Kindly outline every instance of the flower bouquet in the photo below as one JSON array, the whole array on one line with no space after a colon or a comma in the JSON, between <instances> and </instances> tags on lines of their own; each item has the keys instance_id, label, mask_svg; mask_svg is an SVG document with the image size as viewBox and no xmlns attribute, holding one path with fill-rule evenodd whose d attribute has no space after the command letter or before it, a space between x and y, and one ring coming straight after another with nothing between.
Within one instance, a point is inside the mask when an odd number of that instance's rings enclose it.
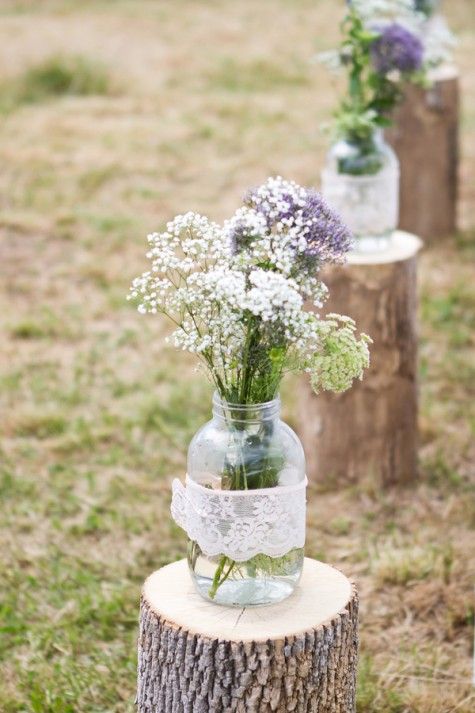
<instances>
[{"instance_id":1,"label":"flower bouquet","mask_svg":"<svg viewBox=\"0 0 475 713\"><path fill-rule=\"evenodd\" d=\"M305 533L305 457L298 437L280 418L279 385L286 372L308 371L314 390L328 389L338 392L349 388L355 378L360 378L369 361L368 336L358 334L351 318L333 314L323 318L317 312L326 298L327 289L317 276L323 264L342 261L351 244L350 232L318 193L278 177L249 192L240 208L221 226L194 212L176 217L162 233L149 235L151 269L133 281L130 298L137 301L140 313L165 314L176 326L171 338L176 347L197 354L215 388L212 420L200 429L189 446L186 483L176 480L173 485L172 515L189 536L189 567L197 589L204 597L218 603L243 606L278 601L292 593L302 570Z\"/></svg>"},{"instance_id":2,"label":"flower bouquet","mask_svg":"<svg viewBox=\"0 0 475 713\"><path fill-rule=\"evenodd\" d=\"M356 250L369 251L386 248L391 234L397 226L399 205L399 163L392 149L384 140L382 130L390 124L390 113L402 97L403 84L408 81L425 86L428 82L427 73L436 60L433 51L424 45L422 27L426 18L415 6L413 0L351 0L342 26L343 38L339 51L332 55L334 65L346 70L348 75L348 90L336 114L335 130L336 140L330 149L322 176L322 190L332 206L336 208L350 227L356 239Z\"/></svg>"}]
</instances>

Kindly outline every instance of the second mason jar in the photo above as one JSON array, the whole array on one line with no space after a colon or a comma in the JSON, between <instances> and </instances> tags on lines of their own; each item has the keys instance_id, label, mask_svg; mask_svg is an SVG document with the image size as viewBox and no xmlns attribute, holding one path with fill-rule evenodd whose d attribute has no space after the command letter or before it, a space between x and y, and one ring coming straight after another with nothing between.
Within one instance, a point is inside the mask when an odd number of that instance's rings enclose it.
<instances>
[{"instance_id":1,"label":"second mason jar","mask_svg":"<svg viewBox=\"0 0 475 713\"><path fill-rule=\"evenodd\" d=\"M384 139L382 131L376 130L366 137L349 136L341 139L332 146L327 156L325 167L322 173L322 191L329 203L342 217L355 237L355 251L362 252L380 251L387 249L392 234L397 226L399 214L399 163L395 153Z\"/></svg>"}]
</instances>

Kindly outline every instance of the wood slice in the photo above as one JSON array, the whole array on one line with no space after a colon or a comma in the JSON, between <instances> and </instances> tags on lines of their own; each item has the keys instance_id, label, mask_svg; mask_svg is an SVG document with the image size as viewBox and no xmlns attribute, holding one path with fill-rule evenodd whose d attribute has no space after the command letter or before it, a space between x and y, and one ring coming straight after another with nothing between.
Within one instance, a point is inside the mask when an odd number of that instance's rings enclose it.
<instances>
[{"instance_id":1,"label":"wood slice","mask_svg":"<svg viewBox=\"0 0 475 713\"><path fill-rule=\"evenodd\" d=\"M194 589L186 560L180 560L157 571L145 581L141 603L138 655L138 709L140 713L289 713L355 713L355 687L358 641L358 600L355 586L339 571L328 565L306 558L301 581L293 594L282 603L243 609L219 606L204 600Z\"/></svg>"},{"instance_id":2,"label":"wood slice","mask_svg":"<svg viewBox=\"0 0 475 713\"><path fill-rule=\"evenodd\" d=\"M428 241L435 241L454 233L456 229L456 214L458 171L459 80L457 69L452 67L443 67L433 73L433 85L429 90L411 85L406 86L404 100L394 113L394 124L385 134L398 155L401 169L399 227L421 236Z\"/></svg>"},{"instance_id":3,"label":"wood slice","mask_svg":"<svg viewBox=\"0 0 475 713\"><path fill-rule=\"evenodd\" d=\"M422 244L416 236L397 231L387 251L369 254L352 253L346 265L327 268L320 276L331 292L324 311L345 314L355 319L358 329L370 335L374 343L370 346L371 364L362 381L355 382L352 388L342 394L327 392L315 395L305 379L301 384L300 420L298 428L306 452L308 477L327 486L344 481L359 482L369 479L381 486L413 481L417 475L417 340L416 255Z\"/></svg>"}]
</instances>

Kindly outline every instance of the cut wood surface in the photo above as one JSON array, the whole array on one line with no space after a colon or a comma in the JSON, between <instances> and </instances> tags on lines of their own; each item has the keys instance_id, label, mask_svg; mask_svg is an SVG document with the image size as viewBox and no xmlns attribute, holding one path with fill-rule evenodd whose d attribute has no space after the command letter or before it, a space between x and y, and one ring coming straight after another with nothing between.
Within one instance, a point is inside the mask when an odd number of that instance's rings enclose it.
<instances>
[{"instance_id":1,"label":"cut wood surface","mask_svg":"<svg viewBox=\"0 0 475 713\"><path fill-rule=\"evenodd\" d=\"M353 253L345 266L332 266L322 272L321 277L330 290L330 296L324 311L345 314L355 319L358 329L369 334L374 342L370 346L371 364L362 381L355 382L352 388L342 394L327 392L315 395L306 381L302 381L299 430L305 449L309 479L328 485L340 481L359 482L369 478L384 486L415 480L417 472L417 312L416 281L417 253L423 243L415 235L397 231L387 251L368 254Z\"/></svg>"},{"instance_id":2,"label":"cut wood surface","mask_svg":"<svg viewBox=\"0 0 475 713\"><path fill-rule=\"evenodd\" d=\"M430 242L453 234L456 229L456 214L458 170L459 94L459 78L456 68L445 66L432 73L433 86L427 89L407 84L404 100L394 113L394 125L385 133L398 156L401 169L399 227L417 234Z\"/></svg>"},{"instance_id":3,"label":"cut wood surface","mask_svg":"<svg viewBox=\"0 0 475 713\"><path fill-rule=\"evenodd\" d=\"M296 590L288 599L275 605L245 608L222 607L206 601L195 591L185 559L156 571L145 583L141 603L138 669L138 710L142 713L262 713L269 711L307 713L352 713L355 709L355 684L357 657L358 606L356 589L342 573L329 565L306 558L302 578Z\"/></svg>"}]
</instances>

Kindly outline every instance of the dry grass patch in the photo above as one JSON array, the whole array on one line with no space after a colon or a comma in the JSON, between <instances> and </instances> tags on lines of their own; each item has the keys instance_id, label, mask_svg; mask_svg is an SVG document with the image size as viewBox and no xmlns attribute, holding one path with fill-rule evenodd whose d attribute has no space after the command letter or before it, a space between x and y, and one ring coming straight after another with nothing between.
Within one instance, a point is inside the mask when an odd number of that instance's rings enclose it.
<instances>
[{"instance_id":1,"label":"dry grass patch","mask_svg":"<svg viewBox=\"0 0 475 713\"><path fill-rule=\"evenodd\" d=\"M372 572L376 585L382 586L387 585L409 585L420 580L426 579L429 575L434 576L440 576L445 575L445 570L450 567L449 553L445 554L438 551L436 547L430 546L417 546L401 547L391 542L388 544L378 545L378 549L372 559Z\"/></svg>"}]
</instances>

